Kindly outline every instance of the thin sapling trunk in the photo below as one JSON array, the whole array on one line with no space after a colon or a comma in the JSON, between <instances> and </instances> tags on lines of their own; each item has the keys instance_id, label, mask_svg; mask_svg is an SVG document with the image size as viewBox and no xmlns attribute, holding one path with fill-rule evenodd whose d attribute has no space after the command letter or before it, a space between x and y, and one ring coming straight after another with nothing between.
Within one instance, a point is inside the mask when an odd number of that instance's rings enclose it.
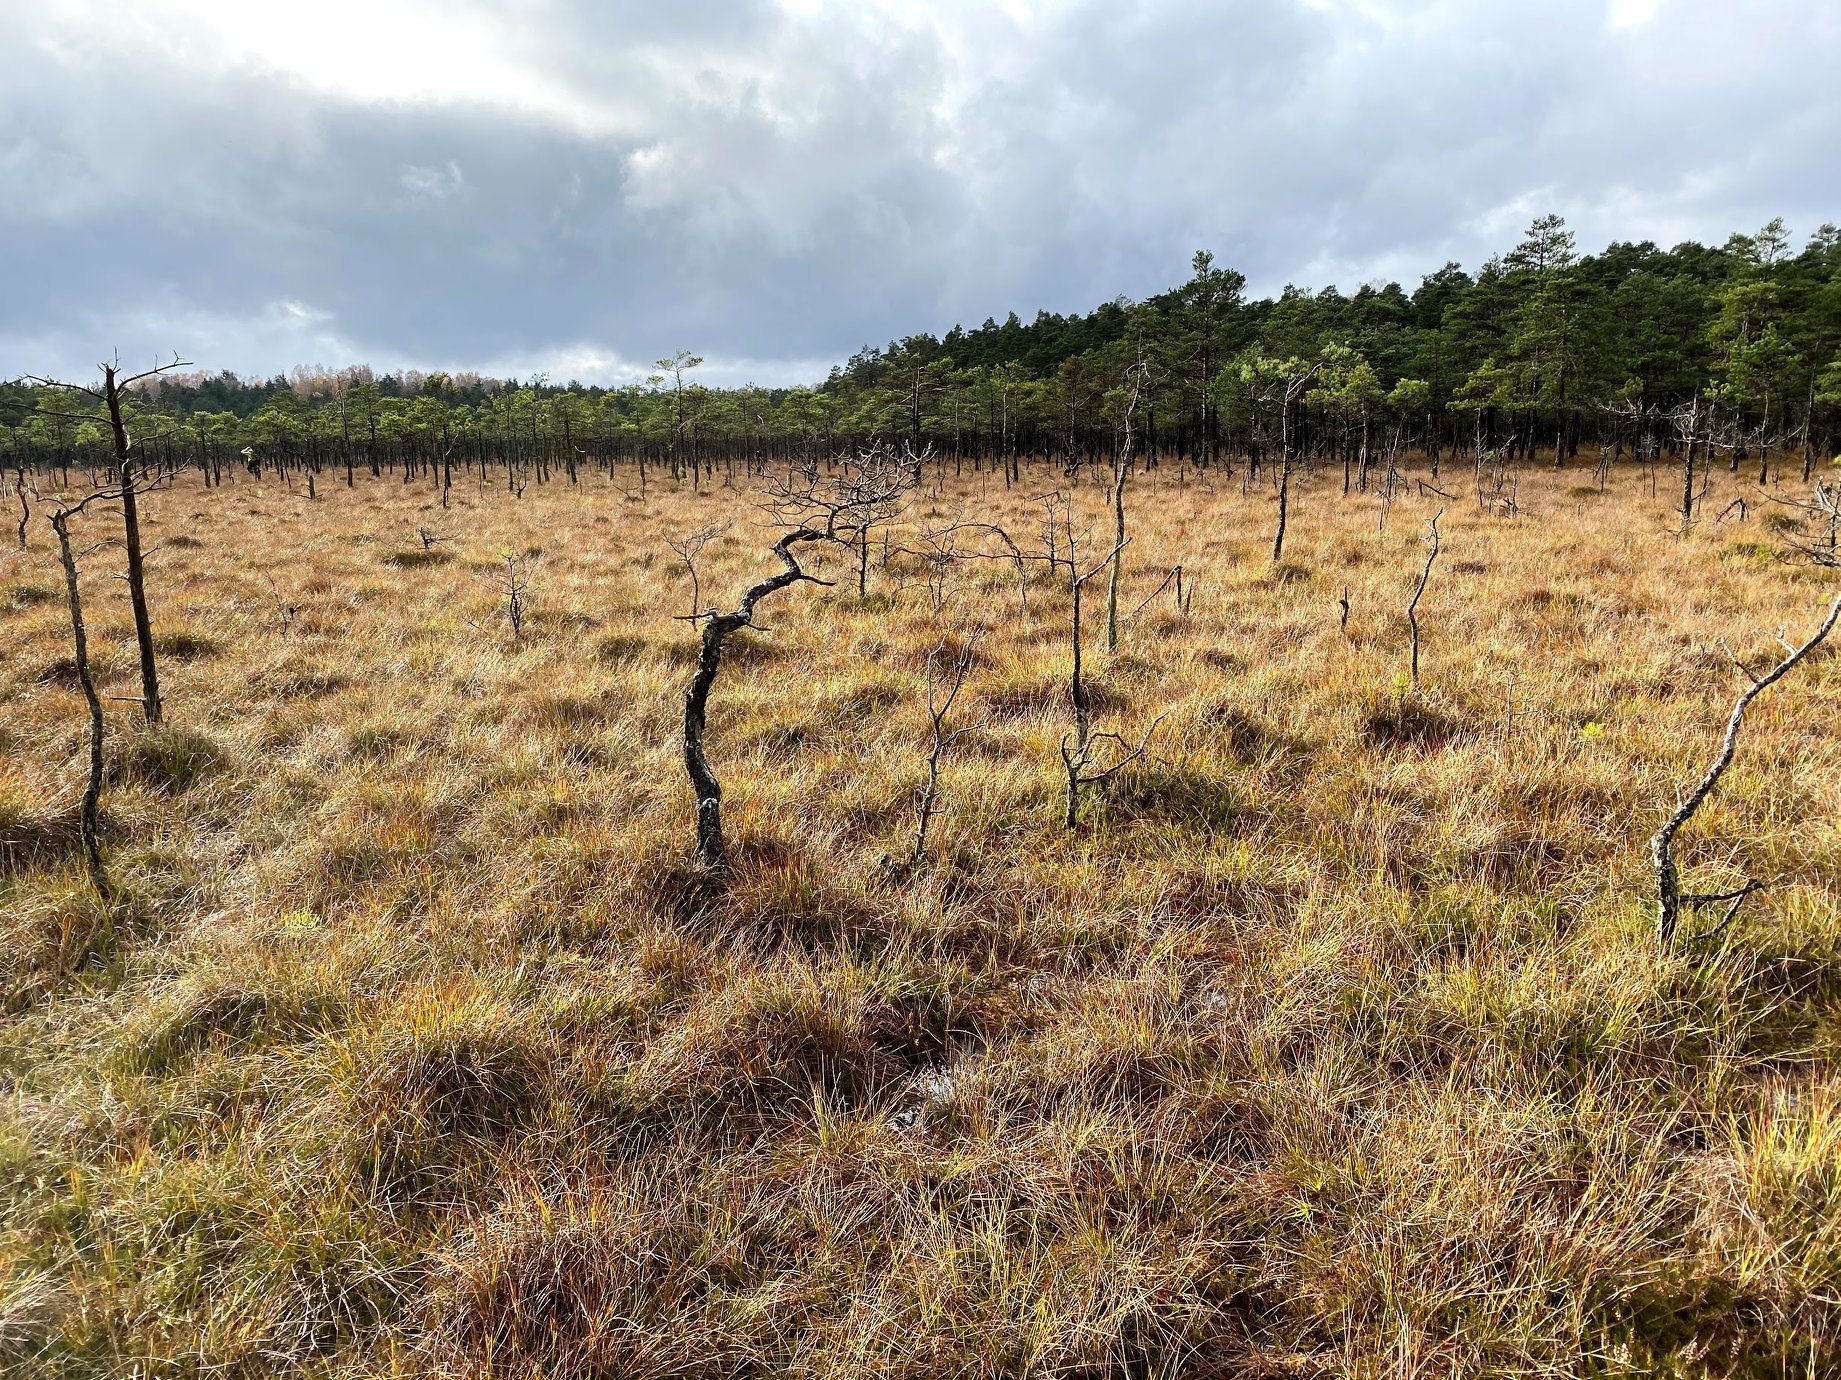
<instances>
[{"instance_id":1,"label":"thin sapling trunk","mask_svg":"<svg viewBox=\"0 0 1841 1380\"><path fill-rule=\"evenodd\" d=\"M103 781L103 743L105 730L102 703L91 672L86 626L82 609L76 557L72 547L68 524L76 509L59 509L49 517L58 541L60 561L64 570L76 675L88 709L88 773L79 813L80 834L90 878L99 896L107 903L113 897L102 858L98 830L98 810Z\"/></svg>"},{"instance_id":2,"label":"thin sapling trunk","mask_svg":"<svg viewBox=\"0 0 1841 1380\"><path fill-rule=\"evenodd\" d=\"M1442 509L1430 520L1428 536L1424 539L1428 548L1427 558L1407 609L1407 615L1411 636L1411 678L1413 686L1418 687L1420 680L1420 627L1417 615L1417 608L1428 584L1433 565L1440 550L1439 520L1442 516ZM1346 594L1344 620L1346 627Z\"/></svg>"}]
</instances>

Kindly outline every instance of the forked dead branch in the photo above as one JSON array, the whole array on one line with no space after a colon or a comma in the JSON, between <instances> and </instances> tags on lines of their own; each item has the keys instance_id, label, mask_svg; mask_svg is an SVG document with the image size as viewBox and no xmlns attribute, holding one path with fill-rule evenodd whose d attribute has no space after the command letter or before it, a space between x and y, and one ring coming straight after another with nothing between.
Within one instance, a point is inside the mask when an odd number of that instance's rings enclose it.
<instances>
[{"instance_id":1,"label":"forked dead branch","mask_svg":"<svg viewBox=\"0 0 1841 1380\"><path fill-rule=\"evenodd\" d=\"M914 800L916 824L914 841L907 865L910 870L919 865L926 856L928 834L933 819L941 812L939 782L941 763L947 749L970 729L965 727L949 730L946 726L948 717L964 684L972 663L980 633L975 630L964 639L956 656L949 665L944 659L946 648L944 642L929 653L926 670L926 694L930 740L925 783L916 789Z\"/></svg>"},{"instance_id":2,"label":"forked dead branch","mask_svg":"<svg viewBox=\"0 0 1841 1380\"><path fill-rule=\"evenodd\" d=\"M705 547L728 532L733 524L729 521L707 525L680 538L666 538L666 545L674 552L685 567L691 582L691 593L688 618L695 618L700 611L700 577L696 562Z\"/></svg>"},{"instance_id":3,"label":"forked dead branch","mask_svg":"<svg viewBox=\"0 0 1841 1380\"><path fill-rule=\"evenodd\" d=\"M1799 646L1782 640L1787 654L1773 668L1759 676L1730 652L1726 654L1751 684L1739 695L1729 716L1718 756L1689 793L1679 799L1677 806L1651 840L1650 850L1657 886L1657 934L1664 947L1674 944L1682 911L1720 904L1730 907L1720 922L1701 939L1729 926L1747 897L1771 884L1764 879L1748 878L1740 887L1718 893L1691 893L1683 891L1674 851L1674 839L1710 795L1733 760L1743 719L1751 703L1804 659L1825 640L1841 617L1841 595L1835 596L1818 628Z\"/></svg>"}]
</instances>

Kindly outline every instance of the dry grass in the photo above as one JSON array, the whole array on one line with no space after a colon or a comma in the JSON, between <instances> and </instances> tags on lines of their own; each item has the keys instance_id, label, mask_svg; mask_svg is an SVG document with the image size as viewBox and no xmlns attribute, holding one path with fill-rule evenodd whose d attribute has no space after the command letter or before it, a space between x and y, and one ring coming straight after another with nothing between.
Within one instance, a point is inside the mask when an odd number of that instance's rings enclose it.
<instances>
[{"instance_id":1,"label":"dry grass","mask_svg":"<svg viewBox=\"0 0 1841 1380\"><path fill-rule=\"evenodd\" d=\"M1023 617L1012 567L964 566L937 616L919 574L777 595L717 686L711 735L737 858L726 881L697 873L676 732L693 641L667 536L740 515L701 563L707 595L725 600L765 567L741 494L656 492L644 507L604 484L460 493L453 513L388 480L308 500L271 482L152 496L152 587L172 728L141 736L115 704L104 837L125 897L105 910L84 891L73 822L83 724L50 546L0 555L0 1069L0 1368L27 1375L661 1376L1818 1375L1841 1364L1841 658L1819 655L1760 707L1688 850L1695 882L1789 875L1713 947L1655 951L1643 845L1675 783L1706 761L1734 688L1716 639L1761 653L1812 618L1825 587L1755 524L1670 537L1664 505L1634 473L1580 502L1572 474L1529 474L1517 521L1447 504L1445 555L1424 600L1425 689L1404 689L1405 620L1426 505L1376 509L1306 486L1278 576L1268 569L1270 495L1139 480L1128 586L1143 595L1179 560L1201 586L1187 619L1158 599L1094 665L1101 725L1132 736L1161 713L1153 757L1093 791L1075 834L1058 823L1065 595L1038 581ZM927 866L898 878L923 762L927 652L985 621ZM105 693L129 694L135 674L126 607L102 553L88 575ZM506 551L538 552L526 636L513 645L489 578ZM965 486L910 513L974 508L1030 528L1034 491ZM426 560L418 524L456 537ZM1097 549L1100 493L1078 494Z\"/></svg>"}]
</instances>

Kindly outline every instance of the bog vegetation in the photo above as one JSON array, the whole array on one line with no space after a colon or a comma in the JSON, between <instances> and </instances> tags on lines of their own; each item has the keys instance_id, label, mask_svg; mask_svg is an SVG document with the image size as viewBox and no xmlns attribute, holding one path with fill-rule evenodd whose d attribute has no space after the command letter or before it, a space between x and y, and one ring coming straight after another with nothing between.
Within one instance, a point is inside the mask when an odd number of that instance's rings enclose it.
<instances>
[{"instance_id":1,"label":"bog vegetation","mask_svg":"<svg viewBox=\"0 0 1841 1380\"><path fill-rule=\"evenodd\" d=\"M1620 246L1583 260L1551 219L1501 264L1398 288L1243 303L1237 276L1198 256L1192 281L1157 301L866 351L818 390L702 390L680 354L644 389L308 374L263 386L184 373L20 383L0 397L19 530L0 560L0 1372L52 1376L1818 1375L1841 1365L1841 573L1833 460L1841 253L1832 230L1793 256L1778 225L1717 250Z\"/></svg>"}]
</instances>

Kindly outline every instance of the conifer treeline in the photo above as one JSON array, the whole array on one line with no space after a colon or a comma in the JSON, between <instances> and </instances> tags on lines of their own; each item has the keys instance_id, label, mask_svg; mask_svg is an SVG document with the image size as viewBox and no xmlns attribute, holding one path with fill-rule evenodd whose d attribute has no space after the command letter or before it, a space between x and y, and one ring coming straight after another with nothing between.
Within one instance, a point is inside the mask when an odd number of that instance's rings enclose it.
<instances>
[{"instance_id":1,"label":"conifer treeline","mask_svg":"<svg viewBox=\"0 0 1841 1380\"><path fill-rule=\"evenodd\" d=\"M681 354L647 382L609 388L410 373L377 377L366 367L246 382L230 374L165 376L144 388L137 434L146 459L201 466L213 480L239 465L321 475L496 476L510 484L579 478L583 468L708 467L829 453L876 438L903 440L964 468L1048 460L1070 468L1111 453L1128 370L1141 374L1137 420L1143 462L1209 466L1262 455L1273 432L1267 379L1291 366L1328 363L1290 422L1302 452L1319 457L1405 450L1489 452L1507 459L1652 455L1700 435L1732 456L1789 457L1804 470L1834 453L1841 410L1841 231L1826 225L1797 251L1780 221L1716 247L1619 243L1583 258L1561 219L1540 218L1513 250L1471 274L1449 263L1408 293L1396 283L1247 300L1243 276L1198 252L1186 283L1140 304L1115 300L1084 316L1038 315L865 348L814 388L709 388L695 383L695 358ZM93 465L106 453L106 432L33 387L0 386L0 451L8 468Z\"/></svg>"}]
</instances>

